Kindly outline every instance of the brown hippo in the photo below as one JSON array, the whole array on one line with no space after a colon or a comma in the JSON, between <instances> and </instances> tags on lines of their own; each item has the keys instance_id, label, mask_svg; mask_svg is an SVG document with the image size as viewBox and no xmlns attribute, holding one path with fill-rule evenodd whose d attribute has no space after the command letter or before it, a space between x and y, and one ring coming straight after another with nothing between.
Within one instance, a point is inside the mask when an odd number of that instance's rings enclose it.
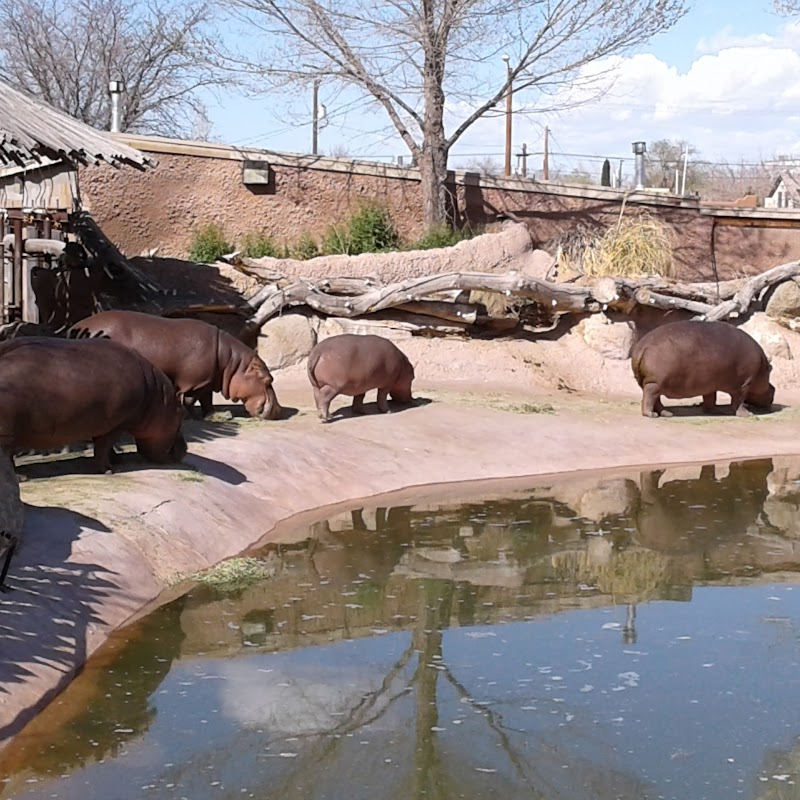
<instances>
[{"instance_id":1,"label":"brown hippo","mask_svg":"<svg viewBox=\"0 0 800 800\"><path fill-rule=\"evenodd\" d=\"M117 343L104 339L74 341L46 337L23 337L0 343L0 447L12 458L16 449L53 449L73 442L93 440L95 465L100 472L111 472L110 455L113 443L127 431L134 437L138 452L148 460L160 463L181 461L187 450L181 427L185 414L167 377L137 353Z\"/></svg>"},{"instance_id":2,"label":"brown hippo","mask_svg":"<svg viewBox=\"0 0 800 800\"><path fill-rule=\"evenodd\" d=\"M276 419L283 413L272 385L272 376L263 360L250 348L231 335L208 323L192 319L173 319L133 311L113 310L96 314L73 325L67 333L68 338L103 336L132 348L146 358L169 377L188 410L197 398L204 417L212 411L212 393L216 391L234 402L242 401L250 415L264 419Z\"/></svg>"},{"instance_id":3,"label":"brown hippo","mask_svg":"<svg viewBox=\"0 0 800 800\"><path fill-rule=\"evenodd\" d=\"M411 385L415 376L413 367L405 354L390 341L380 336L344 334L328 338L318 343L311 351L308 358L308 376L313 388L315 401L321 420L326 421L330 420L329 404L339 394L353 396L352 410L357 414L363 413L363 402L365 393L373 388L378 390L377 400L379 412L388 413L387 395L391 394L392 399L412 403Z\"/></svg>"},{"instance_id":4,"label":"brown hippo","mask_svg":"<svg viewBox=\"0 0 800 800\"><path fill-rule=\"evenodd\" d=\"M745 332L725 322L680 321L660 326L643 336L634 346L631 355L632 372L643 391L642 414L648 417L673 416L662 404L661 395L674 399L702 396L703 410L708 413L716 412L716 392L721 391L730 394L733 413L739 416L750 416L744 404L766 409L772 406L775 390L769 380L771 367L761 346Z\"/></svg>"}]
</instances>

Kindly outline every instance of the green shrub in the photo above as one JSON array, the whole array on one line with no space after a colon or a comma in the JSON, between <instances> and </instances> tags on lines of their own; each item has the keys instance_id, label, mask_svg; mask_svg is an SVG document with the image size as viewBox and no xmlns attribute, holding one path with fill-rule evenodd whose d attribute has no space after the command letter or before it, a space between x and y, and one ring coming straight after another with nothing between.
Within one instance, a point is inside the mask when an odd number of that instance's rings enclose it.
<instances>
[{"instance_id":1,"label":"green shrub","mask_svg":"<svg viewBox=\"0 0 800 800\"><path fill-rule=\"evenodd\" d=\"M462 241L472 238L481 233L481 229L467 226L461 229L454 229L445 223L431 228L420 239L412 243L405 249L416 250L423 250L450 247Z\"/></svg>"},{"instance_id":2,"label":"green shrub","mask_svg":"<svg viewBox=\"0 0 800 800\"><path fill-rule=\"evenodd\" d=\"M223 255L234 250L233 245L226 240L222 228L213 222L193 231L189 255L192 260L199 263L211 263L217 260Z\"/></svg>"},{"instance_id":3,"label":"green shrub","mask_svg":"<svg viewBox=\"0 0 800 800\"><path fill-rule=\"evenodd\" d=\"M304 233L296 242L287 248L287 257L293 258L299 260L308 260L316 257L320 255L319 247L313 237L308 233Z\"/></svg>"},{"instance_id":4,"label":"green shrub","mask_svg":"<svg viewBox=\"0 0 800 800\"><path fill-rule=\"evenodd\" d=\"M241 245L241 253L246 257L253 258L274 257L278 257L278 249L270 236L263 232L246 234L243 238Z\"/></svg>"},{"instance_id":5,"label":"green shrub","mask_svg":"<svg viewBox=\"0 0 800 800\"><path fill-rule=\"evenodd\" d=\"M398 249L399 237L387 209L379 204L370 201L357 209L345 223L330 226L324 235L322 247L325 254L340 254L357 255L363 253L385 252Z\"/></svg>"}]
</instances>

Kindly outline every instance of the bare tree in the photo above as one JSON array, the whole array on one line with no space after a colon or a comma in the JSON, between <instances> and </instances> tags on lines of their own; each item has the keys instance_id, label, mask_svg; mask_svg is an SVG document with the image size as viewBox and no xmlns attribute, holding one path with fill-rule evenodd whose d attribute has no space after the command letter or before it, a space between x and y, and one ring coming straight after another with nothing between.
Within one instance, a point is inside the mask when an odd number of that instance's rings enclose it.
<instances>
[{"instance_id":1,"label":"bare tree","mask_svg":"<svg viewBox=\"0 0 800 800\"><path fill-rule=\"evenodd\" d=\"M776 12L784 16L791 16L800 14L800 0L773 0L773 7Z\"/></svg>"},{"instance_id":2,"label":"bare tree","mask_svg":"<svg viewBox=\"0 0 800 800\"><path fill-rule=\"evenodd\" d=\"M690 192L695 192L701 189L706 181L707 173L694 157L698 154L697 148L684 140L671 140L663 139L654 142L648 146L646 157L648 165L647 174L652 183L661 187L670 189L676 186L676 172L679 176L678 189L683 182L684 154L688 151L689 158L686 164L686 189Z\"/></svg>"},{"instance_id":3,"label":"bare tree","mask_svg":"<svg viewBox=\"0 0 800 800\"><path fill-rule=\"evenodd\" d=\"M443 222L449 214L446 181L448 152L473 124L486 115L501 113L509 90L519 99L515 113L548 109L548 96L569 86L583 88L570 93L574 103L592 98L584 88L612 67L607 57L625 52L671 26L685 13L687 0L390 0L380 3L364 0L226 0L251 31L267 35L265 52L230 57L243 69L277 83L288 80L310 81L322 77L361 89L384 111L420 168L425 222L430 226ZM506 66L500 59L505 53L509 58Z\"/></svg>"},{"instance_id":4,"label":"bare tree","mask_svg":"<svg viewBox=\"0 0 800 800\"><path fill-rule=\"evenodd\" d=\"M111 118L109 80L120 80L126 85L121 104L121 130L178 135L190 133L194 123L205 114L196 90L218 83L220 77L207 68L213 5L207 0L150 0L146 4L135 0L0 0L0 64L3 70L3 79L84 122L108 130Z\"/></svg>"}]
</instances>

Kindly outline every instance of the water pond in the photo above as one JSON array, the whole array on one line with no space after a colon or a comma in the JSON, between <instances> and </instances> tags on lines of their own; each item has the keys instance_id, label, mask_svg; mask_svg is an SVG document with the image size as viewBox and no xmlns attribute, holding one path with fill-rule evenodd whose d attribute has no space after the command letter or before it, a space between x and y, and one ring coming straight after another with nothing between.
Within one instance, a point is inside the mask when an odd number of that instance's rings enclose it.
<instances>
[{"instance_id":1,"label":"water pond","mask_svg":"<svg viewBox=\"0 0 800 800\"><path fill-rule=\"evenodd\" d=\"M246 587L200 586L115 636L72 684L0 754L0 799L126 800L135 798L359 800L363 798L537 798L575 800L674 798L799 798L800 788L800 460L768 459L723 465L552 480L515 493L464 489L464 496L433 503L360 508L314 525L258 554L270 575Z\"/></svg>"}]
</instances>

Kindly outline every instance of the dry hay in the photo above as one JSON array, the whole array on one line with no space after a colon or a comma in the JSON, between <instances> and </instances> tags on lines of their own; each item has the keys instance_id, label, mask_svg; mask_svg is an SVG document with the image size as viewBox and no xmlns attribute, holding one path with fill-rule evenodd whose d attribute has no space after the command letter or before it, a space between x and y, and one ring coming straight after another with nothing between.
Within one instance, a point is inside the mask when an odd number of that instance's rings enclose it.
<instances>
[{"instance_id":1,"label":"dry hay","mask_svg":"<svg viewBox=\"0 0 800 800\"><path fill-rule=\"evenodd\" d=\"M646 275L658 275L670 278L674 271L672 231L665 223L645 211L641 211L626 217L620 217L619 222L601 234L587 234L586 229L576 231L576 235L559 247L557 255L560 270L568 272L578 272L586 276L595 277L607 276L634 277Z\"/></svg>"}]
</instances>

